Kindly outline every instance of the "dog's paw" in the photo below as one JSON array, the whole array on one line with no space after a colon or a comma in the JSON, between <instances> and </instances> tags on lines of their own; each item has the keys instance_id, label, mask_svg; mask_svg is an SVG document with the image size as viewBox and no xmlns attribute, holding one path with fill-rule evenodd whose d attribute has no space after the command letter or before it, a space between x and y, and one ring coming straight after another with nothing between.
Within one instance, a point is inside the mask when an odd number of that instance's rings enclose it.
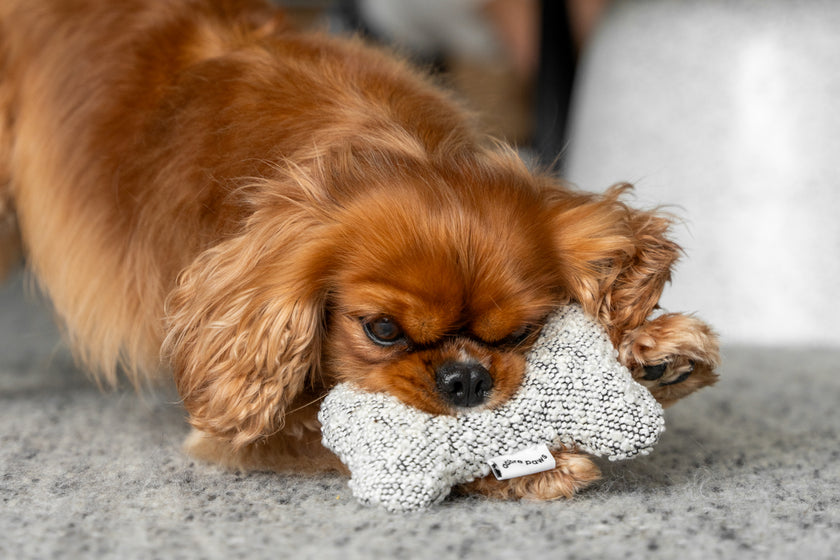
<instances>
[{"instance_id":1,"label":"dog's paw","mask_svg":"<svg viewBox=\"0 0 840 560\"><path fill-rule=\"evenodd\" d=\"M703 387L713 384L718 377L714 370L719 362L719 346L717 337L710 327L695 317L679 314L664 314L653 319L627 334L619 345L619 360L630 369L635 380L646 387L663 406L669 406L681 398Z\"/></svg>"},{"instance_id":2,"label":"dog's paw","mask_svg":"<svg viewBox=\"0 0 840 560\"><path fill-rule=\"evenodd\" d=\"M460 494L479 494L489 498L510 500L519 499L539 501L545 501L571 497L601 478L601 472L588 456L579 453L560 451L551 452L555 459L556 467L550 470L517 478L499 481L492 474L462 485L457 489Z\"/></svg>"},{"instance_id":3,"label":"dog's paw","mask_svg":"<svg viewBox=\"0 0 840 560\"><path fill-rule=\"evenodd\" d=\"M671 356L658 363L649 365L642 365L635 368L634 377L649 387L675 385L684 381L693 374L696 367L696 362L683 356Z\"/></svg>"}]
</instances>

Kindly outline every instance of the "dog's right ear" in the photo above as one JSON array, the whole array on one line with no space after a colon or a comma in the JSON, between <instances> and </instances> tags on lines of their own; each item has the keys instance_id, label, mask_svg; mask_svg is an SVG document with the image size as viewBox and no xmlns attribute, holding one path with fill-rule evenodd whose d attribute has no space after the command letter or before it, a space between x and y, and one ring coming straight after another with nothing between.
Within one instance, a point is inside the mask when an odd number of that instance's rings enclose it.
<instances>
[{"instance_id":1,"label":"dog's right ear","mask_svg":"<svg viewBox=\"0 0 840 560\"><path fill-rule=\"evenodd\" d=\"M292 233L288 226L264 221L254 223L241 235L224 241L202 253L181 273L176 287L167 300L167 336L163 350L172 367L177 387L194 427L208 434L229 440L235 448L256 441L282 428L286 409L318 371L324 318L324 299L317 247L325 242L316 238L313 231Z\"/></svg>"}]
</instances>

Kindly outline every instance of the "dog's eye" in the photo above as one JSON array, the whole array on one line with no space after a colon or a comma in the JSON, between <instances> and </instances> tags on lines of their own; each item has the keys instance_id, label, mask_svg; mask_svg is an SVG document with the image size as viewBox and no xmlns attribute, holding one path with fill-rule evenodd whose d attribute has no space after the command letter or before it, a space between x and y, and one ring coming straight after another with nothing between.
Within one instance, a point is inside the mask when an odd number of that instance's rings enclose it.
<instances>
[{"instance_id":1,"label":"dog's eye","mask_svg":"<svg viewBox=\"0 0 840 560\"><path fill-rule=\"evenodd\" d=\"M521 327L509 335L502 341L505 346L511 346L515 347L527 341L537 330L537 326L532 324L526 324Z\"/></svg>"},{"instance_id":2,"label":"dog's eye","mask_svg":"<svg viewBox=\"0 0 840 560\"><path fill-rule=\"evenodd\" d=\"M363 327L365 333L371 341L381 346L391 346L405 340L405 336L403 331L393 318L388 316L381 316L368 320L363 319Z\"/></svg>"}]
</instances>

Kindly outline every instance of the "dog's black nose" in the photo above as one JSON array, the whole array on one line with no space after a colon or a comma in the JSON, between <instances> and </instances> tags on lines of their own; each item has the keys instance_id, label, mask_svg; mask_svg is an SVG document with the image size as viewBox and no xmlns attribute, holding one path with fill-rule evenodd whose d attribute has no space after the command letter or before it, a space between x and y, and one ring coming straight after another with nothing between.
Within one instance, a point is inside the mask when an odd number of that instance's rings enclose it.
<instances>
[{"instance_id":1,"label":"dog's black nose","mask_svg":"<svg viewBox=\"0 0 840 560\"><path fill-rule=\"evenodd\" d=\"M464 362L448 361L436 369L436 384L438 392L450 403L459 407L473 407L484 403L489 396L493 386L493 380L488 370L476 362Z\"/></svg>"}]
</instances>

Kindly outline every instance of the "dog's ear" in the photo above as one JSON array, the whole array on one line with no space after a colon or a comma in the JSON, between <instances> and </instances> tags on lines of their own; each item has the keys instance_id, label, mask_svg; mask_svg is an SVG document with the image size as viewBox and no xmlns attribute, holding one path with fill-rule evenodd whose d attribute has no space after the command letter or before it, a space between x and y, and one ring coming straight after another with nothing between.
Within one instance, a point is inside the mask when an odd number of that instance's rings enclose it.
<instances>
[{"instance_id":1,"label":"dog's ear","mask_svg":"<svg viewBox=\"0 0 840 560\"><path fill-rule=\"evenodd\" d=\"M553 216L555 236L563 283L572 297L581 303L588 313L600 319L613 337L642 324L656 307L662 292L671 275L671 268L680 254L680 247L667 237L671 221L665 214L632 209L620 200L621 195L630 189L630 185L622 184L609 189L604 195L594 195L561 190L556 196Z\"/></svg>"},{"instance_id":2,"label":"dog's ear","mask_svg":"<svg viewBox=\"0 0 840 560\"><path fill-rule=\"evenodd\" d=\"M194 427L209 434L227 439L236 447L256 441L282 428L285 410L318 371L324 316L324 296L317 266L309 266L318 259L317 250L307 246L315 233L290 232L286 226L262 223L239 236L224 241L201 254L182 273L167 302L167 338L163 349L172 366L177 387Z\"/></svg>"}]
</instances>

